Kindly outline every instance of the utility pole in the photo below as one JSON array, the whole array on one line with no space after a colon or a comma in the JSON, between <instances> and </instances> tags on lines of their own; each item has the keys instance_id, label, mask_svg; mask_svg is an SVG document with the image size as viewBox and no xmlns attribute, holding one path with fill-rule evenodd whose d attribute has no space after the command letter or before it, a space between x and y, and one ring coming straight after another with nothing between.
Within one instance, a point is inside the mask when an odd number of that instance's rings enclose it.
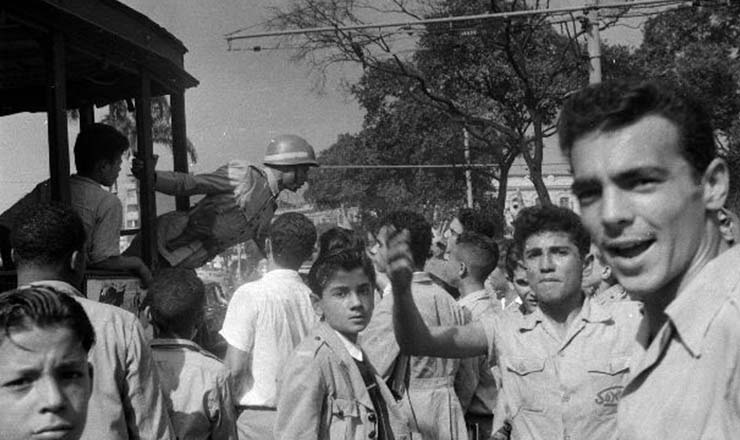
<instances>
[{"instance_id":1,"label":"utility pole","mask_svg":"<svg viewBox=\"0 0 740 440\"><path fill-rule=\"evenodd\" d=\"M592 0L591 4L587 5L588 11L583 24L586 28L587 45L589 57L589 84L596 84L602 82L601 57L601 46L599 30L599 14L598 10L599 0Z\"/></svg>"},{"instance_id":2,"label":"utility pole","mask_svg":"<svg viewBox=\"0 0 740 440\"><path fill-rule=\"evenodd\" d=\"M470 159L469 136L467 129L463 127L464 141L464 156L467 167L465 173L466 182L467 190L467 204L468 208L473 208L473 198L472 175L472 171L470 167L471 164Z\"/></svg>"}]
</instances>

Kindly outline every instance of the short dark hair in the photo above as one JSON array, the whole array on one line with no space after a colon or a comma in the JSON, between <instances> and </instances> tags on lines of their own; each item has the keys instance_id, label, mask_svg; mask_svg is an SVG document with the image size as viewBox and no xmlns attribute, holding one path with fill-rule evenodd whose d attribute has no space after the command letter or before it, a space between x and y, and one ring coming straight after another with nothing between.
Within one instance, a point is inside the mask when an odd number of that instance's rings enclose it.
<instances>
[{"instance_id":1,"label":"short dark hair","mask_svg":"<svg viewBox=\"0 0 740 440\"><path fill-rule=\"evenodd\" d=\"M569 209L550 205L545 206L536 206L528 207L520 211L514 222L514 244L524 251L526 240L533 235L548 232L560 232L567 233L579 252L581 258L585 258L590 248L590 236L577 214Z\"/></svg>"},{"instance_id":2,"label":"short dark hair","mask_svg":"<svg viewBox=\"0 0 740 440\"><path fill-rule=\"evenodd\" d=\"M21 330L29 330L35 326L42 328L64 327L72 330L80 342L85 351L89 351L95 340L95 333L91 323L82 306L74 299L68 295L46 286L34 285L0 293L0 326L3 330L0 341L4 338L12 339L12 333Z\"/></svg>"},{"instance_id":3,"label":"short dark hair","mask_svg":"<svg viewBox=\"0 0 740 440\"><path fill-rule=\"evenodd\" d=\"M195 321L204 312L205 296L205 286L194 270L175 268L159 270L148 289L147 298L153 322L162 329L178 333L191 328L199 323Z\"/></svg>"},{"instance_id":4,"label":"short dark hair","mask_svg":"<svg viewBox=\"0 0 740 440\"><path fill-rule=\"evenodd\" d=\"M57 203L36 205L24 216L23 221L17 221L11 233L11 242L18 260L19 265L29 264L42 265L55 264L63 261L75 251L82 251L85 244L85 231L82 221L72 208Z\"/></svg>"},{"instance_id":5,"label":"short dark hair","mask_svg":"<svg viewBox=\"0 0 740 440\"><path fill-rule=\"evenodd\" d=\"M507 276L510 281L514 279L514 272L519 268L525 268L523 264L523 258L522 251L521 247L516 245L515 243L511 243L511 244L507 249L505 257L505 267Z\"/></svg>"},{"instance_id":6,"label":"short dark hair","mask_svg":"<svg viewBox=\"0 0 740 440\"><path fill-rule=\"evenodd\" d=\"M471 231L493 238L496 236L497 230L497 225L494 217L486 215L482 210L471 208L461 208L458 212L457 217L463 227L463 231Z\"/></svg>"},{"instance_id":7,"label":"short dark hair","mask_svg":"<svg viewBox=\"0 0 740 440\"><path fill-rule=\"evenodd\" d=\"M391 212L384 216L378 223L379 228L385 226L393 226L399 232L405 229L409 230L410 240L409 246L414 260L415 267L422 267L428 258L432 239L431 225L422 215L411 211L400 210Z\"/></svg>"},{"instance_id":8,"label":"short dark hair","mask_svg":"<svg viewBox=\"0 0 740 440\"><path fill-rule=\"evenodd\" d=\"M318 255L320 256L339 249L354 247L358 246L358 241L361 240L355 233L355 232L338 226L336 227L332 227L321 234L318 240L319 244L319 250Z\"/></svg>"},{"instance_id":9,"label":"short dark hair","mask_svg":"<svg viewBox=\"0 0 740 440\"><path fill-rule=\"evenodd\" d=\"M364 250L362 243L358 246L353 246L345 248L339 248L319 256L312 266L307 277L307 283L312 292L317 296L321 298L324 289L339 270L351 271L361 267L373 287L375 287L376 283L374 266Z\"/></svg>"},{"instance_id":10,"label":"short dark hair","mask_svg":"<svg viewBox=\"0 0 740 440\"><path fill-rule=\"evenodd\" d=\"M651 81L645 82L610 81L585 87L565 100L560 116L558 132L560 147L564 154L569 157L573 146L579 138L593 131L609 132L618 130L635 123L645 116L654 115L664 117L674 124L679 134L681 153L700 176L717 155L710 115L702 105L694 97L687 95L685 90L679 92L667 85Z\"/></svg>"},{"instance_id":11,"label":"short dark hair","mask_svg":"<svg viewBox=\"0 0 740 440\"><path fill-rule=\"evenodd\" d=\"M312 255L317 237L317 232L315 226L305 215L297 213L285 213L276 217L270 226L269 235L271 242L273 257L276 263L283 267L297 270L301 265L305 261Z\"/></svg>"},{"instance_id":12,"label":"short dark hair","mask_svg":"<svg viewBox=\"0 0 740 440\"><path fill-rule=\"evenodd\" d=\"M82 175L88 175L93 171L96 164L101 161L110 162L116 161L130 147L127 138L116 129L109 125L99 123L95 123L83 127L77 137L74 148L75 164L78 173Z\"/></svg>"},{"instance_id":13,"label":"short dark hair","mask_svg":"<svg viewBox=\"0 0 740 440\"><path fill-rule=\"evenodd\" d=\"M470 231L464 231L457 239L456 245L453 251L458 259L462 260L466 265L470 271L471 275L477 280L484 281L496 267L498 262L499 254L498 246L494 240L488 236L478 233Z\"/></svg>"}]
</instances>

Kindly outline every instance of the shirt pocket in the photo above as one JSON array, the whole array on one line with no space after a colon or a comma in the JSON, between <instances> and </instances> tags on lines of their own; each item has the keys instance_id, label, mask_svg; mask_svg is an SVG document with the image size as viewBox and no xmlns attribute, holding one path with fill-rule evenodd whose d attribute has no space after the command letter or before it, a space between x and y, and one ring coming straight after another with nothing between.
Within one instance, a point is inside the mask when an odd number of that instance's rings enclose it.
<instances>
[{"instance_id":1,"label":"shirt pocket","mask_svg":"<svg viewBox=\"0 0 740 440\"><path fill-rule=\"evenodd\" d=\"M593 402L596 408L597 415L610 417L616 414L618 404L622 394L629 370L629 357L616 357L608 360L600 361L591 361L587 363L587 372L591 386Z\"/></svg>"},{"instance_id":2,"label":"shirt pocket","mask_svg":"<svg viewBox=\"0 0 740 440\"><path fill-rule=\"evenodd\" d=\"M354 438L354 433L360 421L360 412L358 404L355 400L339 398L330 398L329 403L329 408L331 416L329 430L329 438L333 440L336 439L350 439Z\"/></svg>"},{"instance_id":3,"label":"shirt pocket","mask_svg":"<svg viewBox=\"0 0 740 440\"><path fill-rule=\"evenodd\" d=\"M512 389L507 391L507 396L512 399L509 403L519 408L514 411L523 411L540 413L544 411L544 404L543 400L549 387L545 372L545 358L532 358L512 357L505 362L505 368L510 378L509 385L504 381L504 387L508 386ZM542 393L533 393L532 390L542 390Z\"/></svg>"}]
</instances>

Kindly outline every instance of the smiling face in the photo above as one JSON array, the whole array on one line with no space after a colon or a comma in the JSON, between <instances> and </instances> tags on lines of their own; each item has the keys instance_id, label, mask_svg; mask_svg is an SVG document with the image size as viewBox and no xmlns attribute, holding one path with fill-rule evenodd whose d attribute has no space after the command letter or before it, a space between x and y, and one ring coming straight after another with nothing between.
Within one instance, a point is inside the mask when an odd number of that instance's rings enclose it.
<instances>
[{"instance_id":1,"label":"smiling face","mask_svg":"<svg viewBox=\"0 0 740 440\"><path fill-rule=\"evenodd\" d=\"M349 271L340 269L334 274L323 289L321 299L312 294L313 305L318 315L323 317L332 328L345 336L351 341L355 342L358 333L364 329L368 324L374 308L374 289L363 268L359 267Z\"/></svg>"},{"instance_id":2,"label":"smiling face","mask_svg":"<svg viewBox=\"0 0 740 440\"><path fill-rule=\"evenodd\" d=\"M523 259L526 267L529 284L540 304L555 305L566 304L581 293L581 283L583 268L583 261L577 248L569 234L564 232L547 232L534 233L525 240L523 251Z\"/></svg>"},{"instance_id":3,"label":"smiling face","mask_svg":"<svg viewBox=\"0 0 740 440\"><path fill-rule=\"evenodd\" d=\"M579 200L584 223L620 282L630 293L644 300L670 283L676 286L695 261L705 238L706 211L716 200L707 203L706 194L707 184L705 178L699 179L692 167L681 153L679 133L674 124L660 116L646 116L631 125L612 132L592 132L575 141L571 154L571 162L574 174L573 191Z\"/></svg>"},{"instance_id":4,"label":"smiling face","mask_svg":"<svg viewBox=\"0 0 740 440\"><path fill-rule=\"evenodd\" d=\"M57 440L71 440L78 439L84 427L91 388L91 374L86 352L72 330L62 327L42 328L34 327L29 330L11 332L11 339L3 337L0 343L0 428L3 440L23 440L34 439Z\"/></svg>"}]
</instances>

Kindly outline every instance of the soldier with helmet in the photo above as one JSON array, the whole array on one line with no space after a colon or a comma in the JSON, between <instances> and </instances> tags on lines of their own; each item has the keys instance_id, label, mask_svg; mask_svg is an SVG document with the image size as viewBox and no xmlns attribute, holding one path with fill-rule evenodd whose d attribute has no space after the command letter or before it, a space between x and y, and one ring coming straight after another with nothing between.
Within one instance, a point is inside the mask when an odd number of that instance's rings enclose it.
<instances>
[{"instance_id":1,"label":"soldier with helmet","mask_svg":"<svg viewBox=\"0 0 740 440\"><path fill-rule=\"evenodd\" d=\"M156 171L155 190L172 196L189 196L202 194L206 196L188 211L172 211L159 217L157 223L158 250L163 263L171 267L198 268L231 246L252 239L262 250L266 230L276 209L276 199L282 190L296 191L306 183L309 167L318 166L313 147L304 139L295 135L280 135L271 140L267 148L263 167L253 165L243 160L232 160L213 172L195 175L171 171ZM143 163L135 158L131 171L138 177L143 170ZM137 253L139 244L138 236L126 253Z\"/></svg>"}]
</instances>

